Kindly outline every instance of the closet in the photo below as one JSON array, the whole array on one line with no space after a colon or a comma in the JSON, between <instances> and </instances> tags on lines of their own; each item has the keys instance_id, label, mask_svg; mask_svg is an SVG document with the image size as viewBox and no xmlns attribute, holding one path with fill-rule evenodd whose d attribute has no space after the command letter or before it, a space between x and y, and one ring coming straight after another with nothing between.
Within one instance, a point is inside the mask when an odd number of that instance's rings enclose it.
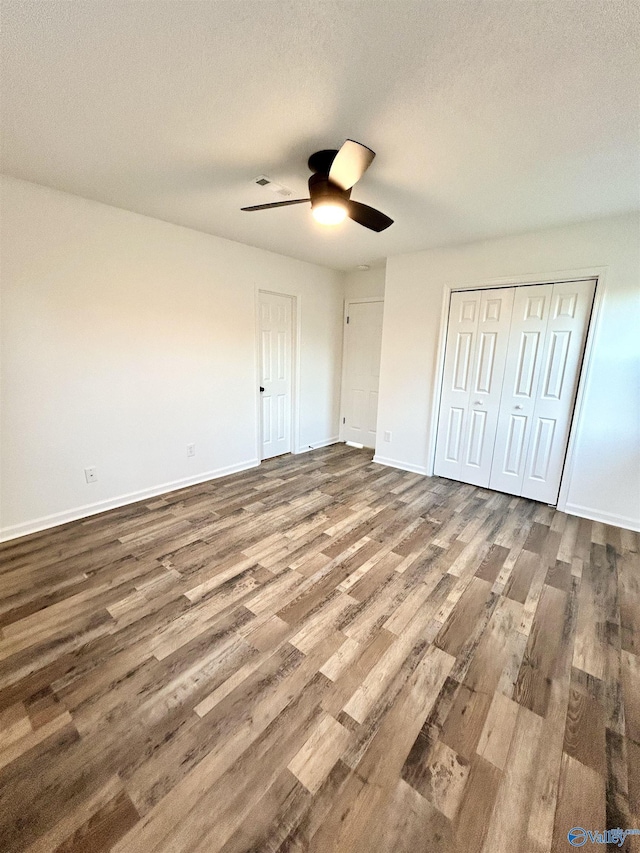
<instances>
[{"instance_id":1,"label":"closet","mask_svg":"<svg viewBox=\"0 0 640 853\"><path fill-rule=\"evenodd\" d=\"M588 324L595 290L595 279L548 284L453 292L451 296L436 444L435 474L552 504L557 500Z\"/></svg>"}]
</instances>

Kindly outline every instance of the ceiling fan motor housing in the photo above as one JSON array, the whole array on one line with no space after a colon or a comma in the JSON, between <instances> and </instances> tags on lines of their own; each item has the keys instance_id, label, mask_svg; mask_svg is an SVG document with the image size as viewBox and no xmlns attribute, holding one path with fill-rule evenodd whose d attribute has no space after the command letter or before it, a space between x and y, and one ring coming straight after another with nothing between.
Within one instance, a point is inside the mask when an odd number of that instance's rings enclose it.
<instances>
[{"instance_id":1,"label":"ceiling fan motor housing","mask_svg":"<svg viewBox=\"0 0 640 853\"><path fill-rule=\"evenodd\" d=\"M351 188L345 190L328 180L327 173L315 173L309 179L308 184L312 207L316 204L339 200L349 200L351 195Z\"/></svg>"}]
</instances>

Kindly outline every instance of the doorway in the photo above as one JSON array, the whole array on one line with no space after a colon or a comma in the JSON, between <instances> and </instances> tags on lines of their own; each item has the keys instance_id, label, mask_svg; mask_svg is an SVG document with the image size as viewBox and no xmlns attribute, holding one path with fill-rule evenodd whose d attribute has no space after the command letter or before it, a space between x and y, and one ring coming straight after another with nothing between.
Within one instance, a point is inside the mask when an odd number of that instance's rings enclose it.
<instances>
[{"instance_id":1,"label":"doorway","mask_svg":"<svg viewBox=\"0 0 640 853\"><path fill-rule=\"evenodd\" d=\"M264 460L292 451L292 434L293 350L293 333L294 297L259 290L258 299L259 377L260 385L260 458Z\"/></svg>"}]
</instances>

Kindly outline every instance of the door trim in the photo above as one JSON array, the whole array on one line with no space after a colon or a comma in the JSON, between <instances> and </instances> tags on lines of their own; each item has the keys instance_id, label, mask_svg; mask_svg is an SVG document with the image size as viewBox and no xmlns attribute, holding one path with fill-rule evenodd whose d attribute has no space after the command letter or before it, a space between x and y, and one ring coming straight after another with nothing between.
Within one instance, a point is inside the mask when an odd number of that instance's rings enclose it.
<instances>
[{"instance_id":1,"label":"door trim","mask_svg":"<svg viewBox=\"0 0 640 853\"><path fill-rule=\"evenodd\" d=\"M260 294L290 298L292 310L291 340L291 454L299 453L299 379L300 373L299 364L300 316L300 297L295 294L256 287L254 297L255 329L255 401L256 435L256 456L262 465L262 457L262 419L260 395L261 360L260 341Z\"/></svg>"},{"instance_id":2,"label":"door trim","mask_svg":"<svg viewBox=\"0 0 640 853\"><path fill-rule=\"evenodd\" d=\"M349 306L353 304L372 303L384 303L384 297L362 297L345 299L343 305L343 327L342 350L341 388L340 401L339 428L339 441L344 441L343 422L345 415L345 400L347 369L347 318L349 315Z\"/></svg>"},{"instance_id":3,"label":"door trim","mask_svg":"<svg viewBox=\"0 0 640 853\"><path fill-rule=\"evenodd\" d=\"M451 292L458 291L484 289L577 281L585 279L596 279L595 293L587 330L570 428L556 507L560 511L567 512L568 498L574 464L575 449L582 424L585 390L588 386L592 369L594 344L599 330L606 290L607 265L578 269L564 270L553 273L532 274L521 276L509 276L443 287L443 293L436 365L432 386L437 390L433 398L427 445L427 460L426 473L429 477L434 475L437 428L442 390L448 321Z\"/></svg>"}]
</instances>

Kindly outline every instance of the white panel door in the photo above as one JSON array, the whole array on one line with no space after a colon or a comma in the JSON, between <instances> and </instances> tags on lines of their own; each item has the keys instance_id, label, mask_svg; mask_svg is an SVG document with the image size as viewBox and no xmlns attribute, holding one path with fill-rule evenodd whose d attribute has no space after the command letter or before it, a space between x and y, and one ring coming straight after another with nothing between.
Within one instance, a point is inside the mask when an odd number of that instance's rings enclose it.
<instances>
[{"instance_id":1,"label":"white panel door","mask_svg":"<svg viewBox=\"0 0 640 853\"><path fill-rule=\"evenodd\" d=\"M464 438L465 454L463 461L463 479L467 482L482 486L489 486L502 390L514 294L514 287L482 291L472 381L468 428Z\"/></svg>"},{"instance_id":2,"label":"white panel door","mask_svg":"<svg viewBox=\"0 0 640 853\"><path fill-rule=\"evenodd\" d=\"M451 294L445 356L443 382L437 431L436 454L434 474L461 481L464 453L464 436L467 430L467 426L481 296L480 292L455 292Z\"/></svg>"},{"instance_id":3,"label":"white panel door","mask_svg":"<svg viewBox=\"0 0 640 853\"><path fill-rule=\"evenodd\" d=\"M595 289L595 280L554 284L539 377L521 495L539 501L555 504L557 500L585 342Z\"/></svg>"},{"instance_id":4,"label":"white panel door","mask_svg":"<svg viewBox=\"0 0 640 853\"><path fill-rule=\"evenodd\" d=\"M574 282L452 293L447 340L434 470L435 474L552 504L557 500L596 280Z\"/></svg>"},{"instance_id":5,"label":"white panel door","mask_svg":"<svg viewBox=\"0 0 640 853\"><path fill-rule=\"evenodd\" d=\"M292 299L289 297L260 292L259 297L259 320L261 423L262 450L260 458L265 459L291 452L291 390L292 370L291 366L292 352Z\"/></svg>"},{"instance_id":6,"label":"white panel door","mask_svg":"<svg viewBox=\"0 0 640 853\"><path fill-rule=\"evenodd\" d=\"M501 394L514 292L514 288L452 293L443 387L437 438L435 474L487 487L489 482Z\"/></svg>"},{"instance_id":7,"label":"white panel door","mask_svg":"<svg viewBox=\"0 0 640 853\"><path fill-rule=\"evenodd\" d=\"M546 332L552 298L553 284L526 286L515 288L511 327L495 445L489 485L491 489L517 495L521 494L532 423L539 381Z\"/></svg>"},{"instance_id":8,"label":"white panel door","mask_svg":"<svg viewBox=\"0 0 640 853\"><path fill-rule=\"evenodd\" d=\"M343 415L342 438L371 448L375 447L383 315L383 300L362 302L353 302L348 304L348 322L345 328L345 367L343 395Z\"/></svg>"}]
</instances>

